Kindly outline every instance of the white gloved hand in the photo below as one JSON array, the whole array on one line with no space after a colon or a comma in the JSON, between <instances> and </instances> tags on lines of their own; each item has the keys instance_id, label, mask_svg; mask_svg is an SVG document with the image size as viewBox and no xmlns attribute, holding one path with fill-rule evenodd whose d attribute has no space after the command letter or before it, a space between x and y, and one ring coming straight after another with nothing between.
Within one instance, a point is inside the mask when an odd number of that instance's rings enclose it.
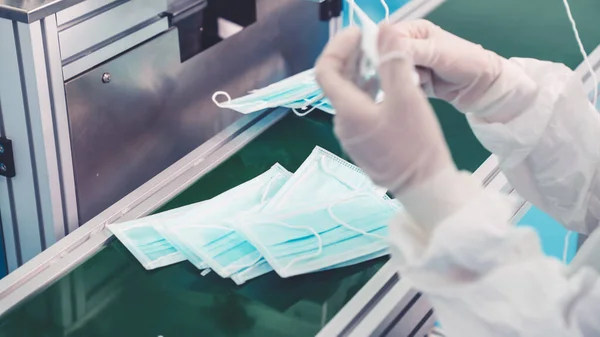
<instances>
[{"instance_id":1,"label":"white gloved hand","mask_svg":"<svg viewBox=\"0 0 600 337\"><path fill-rule=\"evenodd\" d=\"M520 67L510 62L506 59L473 43L456 36L425 20L399 22L393 26L398 36L403 37L397 46L413 59L421 79L421 84L428 96L445 100L449 102L462 112L488 113L491 107L498 106L500 100L505 100L509 95L511 101L526 99L534 93L535 85Z\"/></svg>"},{"instance_id":2,"label":"white gloved hand","mask_svg":"<svg viewBox=\"0 0 600 337\"><path fill-rule=\"evenodd\" d=\"M379 66L379 75L381 87L385 94L384 102L378 104L364 91L358 88L351 79L357 76L351 72L356 71L355 61L359 48L361 35L358 29L350 28L338 34L328 45L318 61L315 70L317 80L336 110L335 132L343 147L354 161L379 185L387 188L402 202L407 210L422 226L433 226L461 206L464 201L456 197L454 185L461 177L454 165L437 119L424 93L412 80L413 64L405 59L392 59ZM398 51L400 39L393 27L383 25L379 34L379 53L382 58ZM439 211L434 217L429 207ZM450 182L453 187L447 188Z\"/></svg>"}]
</instances>

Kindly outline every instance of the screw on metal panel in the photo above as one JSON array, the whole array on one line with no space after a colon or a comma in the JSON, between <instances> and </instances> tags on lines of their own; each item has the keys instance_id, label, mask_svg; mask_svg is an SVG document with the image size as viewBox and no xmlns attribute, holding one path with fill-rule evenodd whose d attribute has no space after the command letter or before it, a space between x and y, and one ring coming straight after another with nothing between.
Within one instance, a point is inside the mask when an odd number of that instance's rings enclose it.
<instances>
[{"instance_id":1,"label":"screw on metal panel","mask_svg":"<svg viewBox=\"0 0 600 337\"><path fill-rule=\"evenodd\" d=\"M0 146L0 154L3 154L5 151L4 147L1 145Z\"/></svg>"},{"instance_id":2,"label":"screw on metal panel","mask_svg":"<svg viewBox=\"0 0 600 337\"><path fill-rule=\"evenodd\" d=\"M4 163L0 163L0 171L6 172L7 171L7 167Z\"/></svg>"},{"instance_id":3,"label":"screw on metal panel","mask_svg":"<svg viewBox=\"0 0 600 337\"><path fill-rule=\"evenodd\" d=\"M111 74L107 72L105 73L103 73L102 78L102 82L105 83L110 83L111 79Z\"/></svg>"}]
</instances>

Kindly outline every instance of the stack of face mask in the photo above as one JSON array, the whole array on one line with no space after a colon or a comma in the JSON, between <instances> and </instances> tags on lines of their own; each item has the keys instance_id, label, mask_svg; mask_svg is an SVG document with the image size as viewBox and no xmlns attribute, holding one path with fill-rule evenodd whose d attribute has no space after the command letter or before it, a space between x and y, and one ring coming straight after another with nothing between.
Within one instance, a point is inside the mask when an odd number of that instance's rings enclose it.
<instances>
[{"instance_id":1,"label":"stack of face mask","mask_svg":"<svg viewBox=\"0 0 600 337\"><path fill-rule=\"evenodd\" d=\"M210 200L123 224L109 225L110 229L146 268L150 269L187 259L201 270L211 269L224 278L230 278L239 284L274 270L281 276L285 277L346 266L369 260L387 254L387 223L400 206L388 198L383 189L376 187L360 169L323 149L317 147L293 175L277 164L267 172Z\"/></svg>"},{"instance_id":2,"label":"stack of face mask","mask_svg":"<svg viewBox=\"0 0 600 337\"><path fill-rule=\"evenodd\" d=\"M263 88L251 91L248 95L232 100L228 93L222 92L216 92L213 96L213 100L219 107L232 109L241 113L246 114L269 108L282 107L292 108L297 114L302 115L306 114L315 109L307 110L309 106L320 109L333 114L333 109L329 101L325 99L322 91L316 82L313 69L310 69ZM224 103L218 100L219 96L223 96L227 99Z\"/></svg>"},{"instance_id":3,"label":"stack of face mask","mask_svg":"<svg viewBox=\"0 0 600 337\"><path fill-rule=\"evenodd\" d=\"M222 108L228 108L244 114L248 114L270 108L283 107L291 108L294 113L299 116L304 116L318 109L330 114L336 114L331 102L324 95L322 91L316 82L313 69L308 70L260 89L251 91L248 95L233 99L226 92L216 92L213 96L213 100L216 105ZM384 96L383 92L379 91L375 97L376 102L381 102ZM221 102L218 100L219 96L224 96L227 101Z\"/></svg>"},{"instance_id":4,"label":"stack of face mask","mask_svg":"<svg viewBox=\"0 0 600 337\"><path fill-rule=\"evenodd\" d=\"M184 226L199 220L222 219L243 212L251 212L259 210L283 185L292 175L280 165L276 164L271 169L257 177L226 192L212 199L132 221L119 224L108 225L109 230L121 241L146 269L150 270L183 261L187 259L199 268L207 268L203 262L185 253L183 246L178 249L174 247L175 240L168 241L160 232L163 228L172 229ZM226 229L215 229L211 235L217 238L229 234Z\"/></svg>"}]
</instances>

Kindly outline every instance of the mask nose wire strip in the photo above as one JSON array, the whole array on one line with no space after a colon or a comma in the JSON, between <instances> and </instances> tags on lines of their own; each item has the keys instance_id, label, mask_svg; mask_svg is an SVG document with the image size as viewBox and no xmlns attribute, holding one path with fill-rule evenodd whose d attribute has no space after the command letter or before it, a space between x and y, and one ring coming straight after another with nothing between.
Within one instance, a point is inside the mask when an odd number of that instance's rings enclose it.
<instances>
[{"instance_id":1,"label":"mask nose wire strip","mask_svg":"<svg viewBox=\"0 0 600 337\"><path fill-rule=\"evenodd\" d=\"M344 227L358 233L363 235L385 240L387 239L386 237L375 234L370 233L358 228L354 227L343 221L333 213L333 208L335 205L348 200L351 198L346 198L348 199L343 199L336 201L329 206L328 208L328 212L331 218ZM362 195L365 196L370 196L367 194L359 194L352 197L357 197Z\"/></svg>"},{"instance_id":2,"label":"mask nose wire strip","mask_svg":"<svg viewBox=\"0 0 600 337\"><path fill-rule=\"evenodd\" d=\"M575 20L574 20L568 0L563 0L564 5L567 13L568 18L571 24L580 52L582 55L587 66L594 83L594 96L592 101L595 108L596 107L598 94L598 81L597 77L586 52L580 37L578 29Z\"/></svg>"}]
</instances>

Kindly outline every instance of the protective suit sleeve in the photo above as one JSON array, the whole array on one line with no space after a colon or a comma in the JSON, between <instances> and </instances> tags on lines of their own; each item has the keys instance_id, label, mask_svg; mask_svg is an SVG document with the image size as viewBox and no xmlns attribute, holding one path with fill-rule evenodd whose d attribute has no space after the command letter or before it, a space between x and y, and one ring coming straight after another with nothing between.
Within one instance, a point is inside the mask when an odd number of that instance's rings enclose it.
<instances>
[{"instance_id":1,"label":"protective suit sleeve","mask_svg":"<svg viewBox=\"0 0 600 337\"><path fill-rule=\"evenodd\" d=\"M526 199L553 217L571 230L588 234L597 227L600 219L600 182L597 174L600 169L600 116L591 104L578 76L564 65L530 59L510 59L510 70L503 73L489 91L489 97L501 92L500 98L475 112L467 113L468 120L476 136L485 147L499 157L500 167L513 187ZM527 78L522 77L523 73L527 74Z\"/></svg>"},{"instance_id":2,"label":"protective suit sleeve","mask_svg":"<svg viewBox=\"0 0 600 337\"><path fill-rule=\"evenodd\" d=\"M510 224L512 209L510 201L507 197L496 192L483 190L476 179L465 173L459 178L418 188L425 191L409 193L434 213L429 199L443 200L438 195L459 188L470 190L471 197L459 208L434 227L423 226L405 212L393 219L390 228L392 262L398 267L401 277L409 281L429 299L434 308L436 316L449 337L472 336L575 337L600 335L600 323L596 316L600 309L600 285L596 272L586 267L582 268L571 277L567 277L560 262L543 254L537 235L533 229L516 227Z\"/></svg>"}]
</instances>

